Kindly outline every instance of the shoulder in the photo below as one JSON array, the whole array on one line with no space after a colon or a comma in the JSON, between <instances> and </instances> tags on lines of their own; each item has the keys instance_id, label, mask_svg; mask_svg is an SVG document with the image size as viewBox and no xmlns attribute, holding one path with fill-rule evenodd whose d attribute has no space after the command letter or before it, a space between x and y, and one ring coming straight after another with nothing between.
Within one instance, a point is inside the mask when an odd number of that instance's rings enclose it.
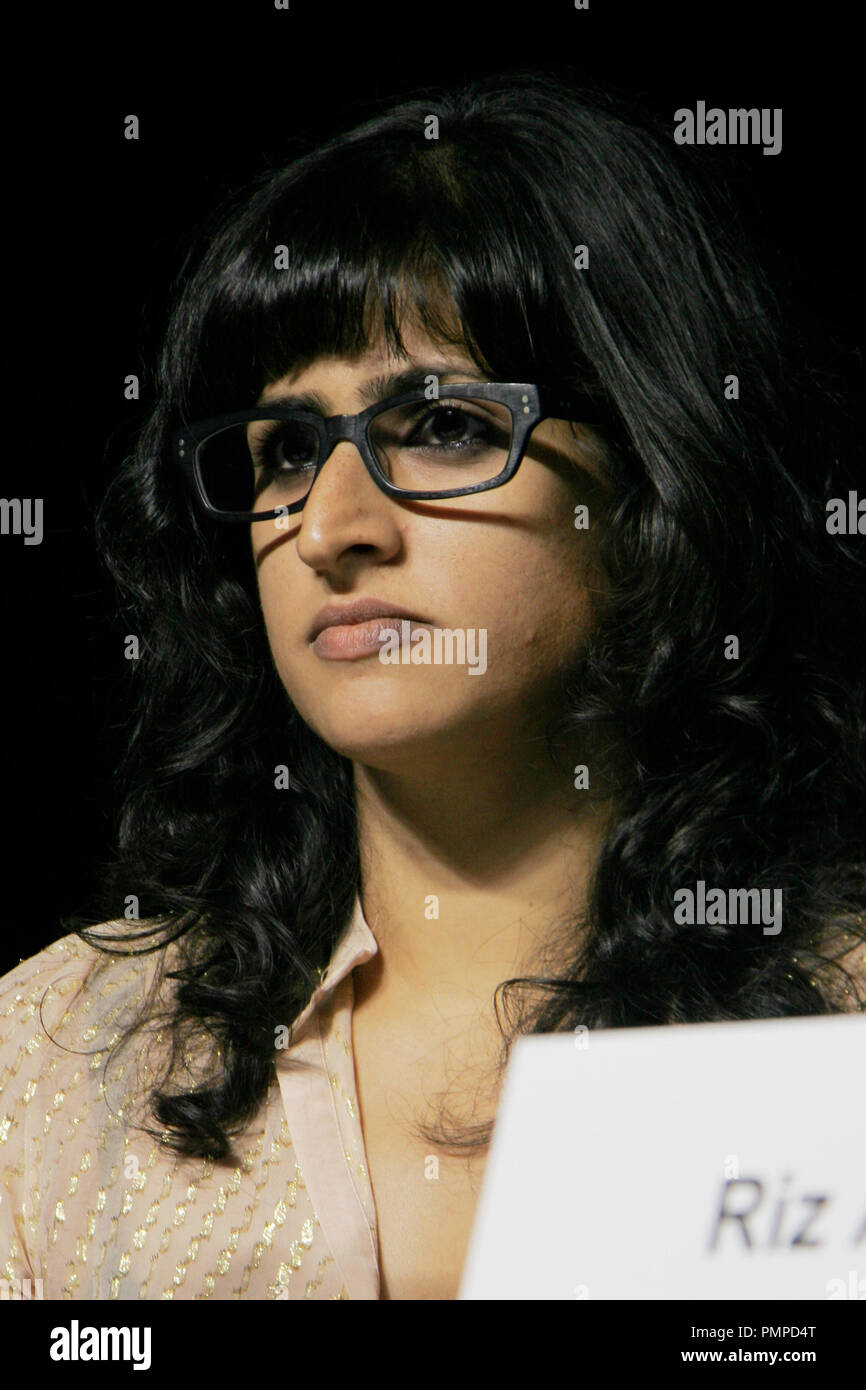
<instances>
[{"instance_id":1,"label":"shoulder","mask_svg":"<svg viewBox=\"0 0 866 1390\"><path fill-rule=\"evenodd\" d=\"M100 948L71 933L21 962L0 979L0 1092L7 1115L16 1102L28 1104L41 1089L54 1092L61 1088L65 1075L105 1054L157 996L167 963L164 949L141 953L141 944L129 939L129 922L107 922L92 928L93 936L105 944Z\"/></svg>"},{"instance_id":2,"label":"shoulder","mask_svg":"<svg viewBox=\"0 0 866 1390\"><path fill-rule=\"evenodd\" d=\"M28 1032L41 1007L49 996L56 1000L67 997L84 983L98 953L73 933L58 940L36 954L20 961L18 965L0 979L0 1058L7 1062L7 1050L22 1031Z\"/></svg>"},{"instance_id":3,"label":"shoulder","mask_svg":"<svg viewBox=\"0 0 866 1390\"><path fill-rule=\"evenodd\" d=\"M130 937L127 924L115 921L102 923L90 929L99 946L93 944L74 933L60 938L29 958L22 959L17 966L0 979L0 1038L8 1035L11 1029L34 1016L34 1007L49 1000L55 1005L58 1000L69 998L88 985L98 985L106 992L145 981L159 969L161 950L144 952L135 949L135 940Z\"/></svg>"},{"instance_id":4,"label":"shoulder","mask_svg":"<svg viewBox=\"0 0 866 1390\"><path fill-rule=\"evenodd\" d=\"M0 979L0 998L5 1016L16 1011L14 1005L21 1002L20 995L36 987L37 982L55 976L71 963L89 964L98 952L89 946L77 935L73 933L56 940L37 953L27 958L22 958L16 966Z\"/></svg>"},{"instance_id":5,"label":"shoulder","mask_svg":"<svg viewBox=\"0 0 866 1390\"><path fill-rule=\"evenodd\" d=\"M794 957L795 962L810 973L814 983L829 1000L834 1008L847 1012L866 1012L866 928L859 919L849 925L851 929L836 925L825 934L817 947L805 948Z\"/></svg>"}]
</instances>

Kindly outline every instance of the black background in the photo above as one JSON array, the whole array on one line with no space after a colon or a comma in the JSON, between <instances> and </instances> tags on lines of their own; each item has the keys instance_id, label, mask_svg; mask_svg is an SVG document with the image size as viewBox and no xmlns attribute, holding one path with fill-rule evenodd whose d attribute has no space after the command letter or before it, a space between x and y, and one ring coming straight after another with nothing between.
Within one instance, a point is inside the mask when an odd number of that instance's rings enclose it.
<instances>
[{"instance_id":1,"label":"black background","mask_svg":"<svg viewBox=\"0 0 866 1390\"><path fill-rule=\"evenodd\" d=\"M353 5L296 0L283 12L266 1L170 6L161 1L81 17L41 8L7 46L6 75L21 78L20 94L6 119L4 305L7 354L2 496L44 498L44 543L25 547L21 536L0 536L3 599L3 798L0 974L62 934L61 916L88 906L100 858L107 854L117 799L111 771L122 744L115 691L125 672L121 632L111 628L112 590L93 550L89 524L95 504L147 413L170 283L179 270L193 230L233 186L248 179L265 160L285 159L368 116L382 99L410 96L420 87L528 67L609 84L672 120L675 109L696 104L783 108L783 151L766 157L759 146L728 150L746 220L795 294L802 315L828 327L842 343L860 343L861 78L855 13L836 1L797 9L776 3L591 3L587 12L562 3ZM141 402L123 400L123 378L134 371L142 380ZM140 118L139 142L123 139L124 116Z\"/></svg>"}]
</instances>

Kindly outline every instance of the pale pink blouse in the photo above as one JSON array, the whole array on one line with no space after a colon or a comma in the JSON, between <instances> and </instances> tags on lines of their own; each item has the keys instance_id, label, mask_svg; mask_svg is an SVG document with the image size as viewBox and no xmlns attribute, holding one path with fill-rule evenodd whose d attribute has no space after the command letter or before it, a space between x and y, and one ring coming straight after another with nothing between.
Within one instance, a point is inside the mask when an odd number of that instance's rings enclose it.
<instances>
[{"instance_id":1,"label":"pale pink blouse","mask_svg":"<svg viewBox=\"0 0 866 1390\"><path fill-rule=\"evenodd\" d=\"M139 1012L159 955L105 955L70 934L20 964L0 981L0 1297L43 1297L47 1299L379 1299L377 1220L359 1115L352 1044L353 968L376 954L378 946L357 899L353 917L337 944L321 983L296 1021L292 1046L276 1051L275 1077L254 1121L235 1142L239 1164L181 1158L131 1125L156 1059L149 1049L166 1045L162 1030L140 1036L103 1073L107 1052L131 1012ZM184 1059L191 1077L197 1075L193 1055Z\"/></svg>"}]
</instances>

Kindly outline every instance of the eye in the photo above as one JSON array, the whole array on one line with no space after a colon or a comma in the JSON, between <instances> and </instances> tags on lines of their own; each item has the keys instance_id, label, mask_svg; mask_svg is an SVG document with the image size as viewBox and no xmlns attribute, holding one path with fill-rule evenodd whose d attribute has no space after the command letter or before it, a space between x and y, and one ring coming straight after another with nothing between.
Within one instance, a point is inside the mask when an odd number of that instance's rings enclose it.
<instances>
[{"instance_id":1,"label":"eye","mask_svg":"<svg viewBox=\"0 0 866 1390\"><path fill-rule=\"evenodd\" d=\"M395 450L404 455L432 458L446 456L458 458L495 447L506 446L510 432L510 418L507 411L499 418L489 410L460 400L440 400L431 405L427 402L398 407L384 413L376 419L373 430L374 441L379 448L390 454Z\"/></svg>"},{"instance_id":2,"label":"eye","mask_svg":"<svg viewBox=\"0 0 866 1390\"><path fill-rule=\"evenodd\" d=\"M251 426L248 443L254 467L270 472L287 471L315 466L318 448L318 440L315 431L302 422L287 420L256 422Z\"/></svg>"},{"instance_id":3,"label":"eye","mask_svg":"<svg viewBox=\"0 0 866 1390\"><path fill-rule=\"evenodd\" d=\"M465 445L486 435L484 421L477 416L471 414L461 406L449 404L441 404L429 412L426 416L416 427L407 441L408 444L422 444L445 447L453 447L457 445Z\"/></svg>"}]
</instances>

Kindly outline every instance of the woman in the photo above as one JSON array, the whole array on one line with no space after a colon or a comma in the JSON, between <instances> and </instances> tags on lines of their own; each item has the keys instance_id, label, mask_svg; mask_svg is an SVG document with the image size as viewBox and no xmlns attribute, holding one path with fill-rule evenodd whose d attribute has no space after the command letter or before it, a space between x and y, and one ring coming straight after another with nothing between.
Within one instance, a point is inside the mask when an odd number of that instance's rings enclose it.
<instances>
[{"instance_id":1,"label":"woman","mask_svg":"<svg viewBox=\"0 0 866 1390\"><path fill-rule=\"evenodd\" d=\"M244 189L190 257L161 356L157 405L100 510L97 538L118 585L135 698L117 850L99 913L3 980L6 1279L42 1279L46 1298L455 1298L509 1046L520 1033L837 1012L864 1006L863 657L850 638L863 625L862 552L824 524L828 500L848 493L829 431L812 424L830 391L810 375L725 201L667 129L535 73L408 101Z\"/></svg>"}]
</instances>

